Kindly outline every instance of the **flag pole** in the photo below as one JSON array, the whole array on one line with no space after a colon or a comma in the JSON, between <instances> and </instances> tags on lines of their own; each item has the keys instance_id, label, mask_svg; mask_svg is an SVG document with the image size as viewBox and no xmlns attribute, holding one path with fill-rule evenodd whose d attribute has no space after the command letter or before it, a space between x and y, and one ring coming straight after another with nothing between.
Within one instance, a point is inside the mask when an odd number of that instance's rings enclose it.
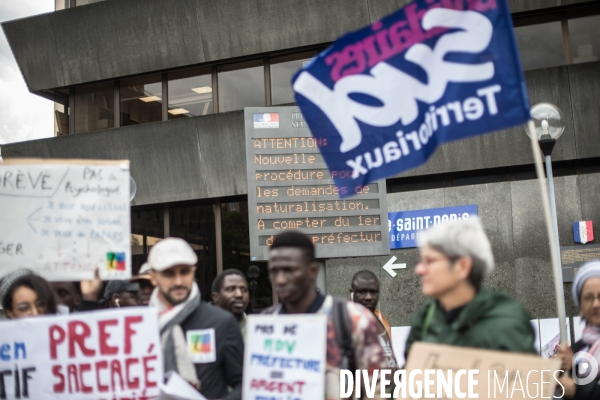
<instances>
[{"instance_id":1,"label":"flag pole","mask_svg":"<svg viewBox=\"0 0 600 400\"><path fill-rule=\"evenodd\" d=\"M551 216L548 188L546 181L543 167L542 156L536 137L534 120L530 120L527 125L531 142L537 176L540 187L543 212L549 240L551 260L554 280L556 301L559 321L560 335L560 341L561 345L567 345L566 316L566 311L563 286L562 271L559 261L560 254L558 241L554 233L553 224L553 220Z\"/></svg>"}]
</instances>

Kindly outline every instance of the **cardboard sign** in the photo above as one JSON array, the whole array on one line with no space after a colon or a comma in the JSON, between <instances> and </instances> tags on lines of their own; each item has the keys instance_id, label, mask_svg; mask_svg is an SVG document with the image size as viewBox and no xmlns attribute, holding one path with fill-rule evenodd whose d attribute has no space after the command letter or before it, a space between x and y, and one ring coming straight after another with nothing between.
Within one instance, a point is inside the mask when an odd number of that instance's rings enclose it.
<instances>
[{"instance_id":1,"label":"cardboard sign","mask_svg":"<svg viewBox=\"0 0 600 400\"><path fill-rule=\"evenodd\" d=\"M440 370L445 373L450 369L455 373L460 370L480 370L473 377L477 383L473 385L473 392L481 399L510 399L551 398L557 384L554 377L560 375L554 373L560 368L561 362L555 359L551 360L543 359L537 356L497 351L493 351L418 342L412 346L406 367L407 378L413 370ZM460 379L460 392L467 394L468 390L468 374L463 374ZM429 392L437 394L437 379L434 373ZM422 381L425 387L425 378L421 375L417 378ZM455 383L455 374L452 374L452 384ZM436 398L446 398L442 390L442 397L436 396Z\"/></svg>"},{"instance_id":2,"label":"cardboard sign","mask_svg":"<svg viewBox=\"0 0 600 400\"><path fill-rule=\"evenodd\" d=\"M0 399L89 400L119 400L132 399L141 400L155 398L159 393L158 385L162 382L163 374L162 352L160 344L157 309L152 308L133 307L113 310L74 314L62 317L54 316L0 322Z\"/></svg>"},{"instance_id":3,"label":"cardboard sign","mask_svg":"<svg viewBox=\"0 0 600 400\"><path fill-rule=\"evenodd\" d=\"M0 216L0 277L20 268L29 268L50 280L73 280L92 279L94 269L99 268L102 280L131 278L131 272L129 161L57 160L24 159L20 160L8 160L0 164L0 207L3 211Z\"/></svg>"},{"instance_id":4,"label":"cardboard sign","mask_svg":"<svg viewBox=\"0 0 600 400\"><path fill-rule=\"evenodd\" d=\"M300 400L324 399L325 387L327 319L325 315L251 315L247 319L244 362L243 399L252 400L278 398Z\"/></svg>"}]
</instances>

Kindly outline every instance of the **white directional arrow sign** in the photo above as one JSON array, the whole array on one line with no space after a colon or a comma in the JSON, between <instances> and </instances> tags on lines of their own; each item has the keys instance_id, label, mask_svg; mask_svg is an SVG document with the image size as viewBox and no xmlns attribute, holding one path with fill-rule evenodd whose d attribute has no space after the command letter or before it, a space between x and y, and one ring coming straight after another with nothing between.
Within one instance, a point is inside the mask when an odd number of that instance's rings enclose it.
<instances>
[{"instance_id":1,"label":"white directional arrow sign","mask_svg":"<svg viewBox=\"0 0 600 400\"><path fill-rule=\"evenodd\" d=\"M392 277L393 278L397 276L397 273L393 270L398 269L402 269L406 268L406 264L405 263L399 264L394 264L394 263L397 259L397 257L393 256L392 257L383 267L383 269L387 271Z\"/></svg>"}]
</instances>

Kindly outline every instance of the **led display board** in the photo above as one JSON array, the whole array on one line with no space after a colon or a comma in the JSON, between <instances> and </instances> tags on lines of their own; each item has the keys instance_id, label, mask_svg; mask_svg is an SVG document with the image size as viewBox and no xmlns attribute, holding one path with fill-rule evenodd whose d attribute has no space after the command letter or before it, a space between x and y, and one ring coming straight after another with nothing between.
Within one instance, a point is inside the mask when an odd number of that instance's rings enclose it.
<instances>
[{"instance_id":1,"label":"led display board","mask_svg":"<svg viewBox=\"0 0 600 400\"><path fill-rule=\"evenodd\" d=\"M314 139L298 107L261 107L245 109L245 122L248 188L248 198L251 250L251 260L268 260L268 248L277 234L287 229L297 229L308 235L316 246L316 256L320 258L389 255L389 238L387 222L387 202L385 181L375 182L363 187L336 187L333 180L335 174L351 174L351 167L344 171L330 171L324 161L319 149L327 146L327 142ZM355 194L351 197L341 200L339 195L341 191Z\"/></svg>"}]
</instances>

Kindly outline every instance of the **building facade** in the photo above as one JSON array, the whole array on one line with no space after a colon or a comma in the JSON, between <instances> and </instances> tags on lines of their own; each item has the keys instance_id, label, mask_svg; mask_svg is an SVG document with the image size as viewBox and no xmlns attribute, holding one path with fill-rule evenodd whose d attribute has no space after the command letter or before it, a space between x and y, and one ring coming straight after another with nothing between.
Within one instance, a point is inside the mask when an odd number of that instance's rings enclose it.
<instances>
[{"instance_id":1,"label":"building facade","mask_svg":"<svg viewBox=\"0 0 600 400\"><path fill-rule=\"evenodd\" d=\"M212 280L223 267L245 270L253 263L261 268L253 294L255 308L266 307L272 296L264 263L250 262L249 247L244 107L293 105L290 77L307 61L343 33L367 25L408 3L404 0L138 0L72 1L56 1L63 10L1 24L30 91L55 102L55 138L3 145L2 157L129 159L137 192L132 204L132 242L135 269L140 266L154 242L169 235L188 239L199 256L198 280L206 300ZM476 204L496 257L496 269L487 281L490 286L504 290L522 301L534 318L556 317L550 258L529 141L521 127L444 145L421 167L387 180L387 200L389 212ZM600 77L600 6L597 1L569 0L509 0L531 103L551 102L565 112L567 127L553 152L560 244L574 246L572 222L590 219L600 226ZM331 294L348 296L351 276L360 269L371 269L381 280L381 308L395 326L408 325L411 316L424 300L413 272L419 253L415 248L390 251L409 267L393 278L381 268L392 256L323 259L322 289ZM568 315L578 314L567 295ZM570 284L565 282L565 293L570 293Z\"/></svg>"}]
</instances>

